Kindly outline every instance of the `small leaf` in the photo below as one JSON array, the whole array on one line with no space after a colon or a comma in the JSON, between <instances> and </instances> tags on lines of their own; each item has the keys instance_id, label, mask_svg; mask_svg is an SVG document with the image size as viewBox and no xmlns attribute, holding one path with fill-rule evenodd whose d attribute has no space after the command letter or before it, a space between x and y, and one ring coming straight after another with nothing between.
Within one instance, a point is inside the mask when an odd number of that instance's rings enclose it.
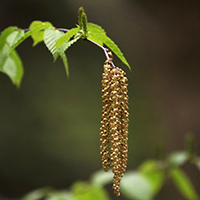
<instances>
[{"instance_id":1,"label":"small leaf","mask_svg":"<svg viewBox=\"0 0 200 200\"><path fill-rule=\"evenodd\" d=\"M9 77L15 86L19 87L23 76L23 68L21 60L18 55L16 51L14 50L6 57L5 62L2 63L2 66L0 66L0 71L4 73L9 76ZM1 51L0 53L1 55Z\"/></svg>"},{"instance_id":2,"label":"small leaf","mask_svg":"<svg viewBox=\"0 0 200 200\"><path fill-rule=\"evenodd\" d=\"M62 45L70 40L70 38L71 38L76 34L79 32L79 28L73 28L71 29L61 37L60 37L56 43L56 49L58 50Z\"/></svg>"},{"instance_id":3,"label":"small leaf","mask_svg":"<svg viewBox=\"0 0 200 200\"><path fill-rule=\"evenodd\" d=\"M106 185L107 184L111 183L113 178L113 174L111 170L105 173L103 170L100 170L92 174L91 179L91 181L92 185L99 186L97 187L102 187Z\"/></svg>"},{"instance_id":4,"label":"small leaf","mask_svg":"<svg viewBox=\"0 0 200 200\"><path fill-rule=\"evenodd\" d=\"M37 45L38 43L43 41L44 39L44 30L38 30L40 31L33 32L31 35L31 36L33 40L34 41L33 46ZM31 30L37 27L45 24L46 26L47 24L47 28L52 27L54 26L49 22L35 21L33 21L29 27L30 31Z\"/></svg>"},{"instance_id":5,"label":"small leaf","mask_svg":"<svg viewBox=\"0 0 200 200\"><path fill-rule=\"evenodd\" d=\"M100 41L107 46L110 50L114 52L123 63L128 66L130 70L131 70L130 66L127 61L123 54L116 44L107 36L105 32L102 28L103 27L101 27L97 25L92 23L88 23L88 38L92 40L92 38L96 40L95 42L100 43L96 41Z\"/></svg>"},{"instance_id":6,"label":"small leaf","mask_svg":"<svg viewBox=\"0 0 200 200\"><path fill-rule=\"evenodd\" d=\"M192 184L192 183L189 178L185 173L184 171L179 168L172 168L169 172L169 174L174 183L176 187L183 197L184 197L188 200L199 200L198 194L196 192Z\"/></svg>"},{"instance_id":7,"label":"small leaf","mask_svg":"<svg viewBox=\"0 0 200 200\"><path fill-rule=\"evenodd\" d=\"M189 158L189 154L187 152L183 151L177 151L179 152L175 152L171 154L168 158L169 163L173 166L177 167L182 165L187 162Z\"/></svg>"},{"instance_id":8,"label":"small leaf","mask_svg":"<svg viewBox=\"0 0 200 200\"><path fill-rule=\"evenodd\" d=\"M7 37L7 42L11 48L13 46L24 36L24 30L19 29L14 31Z\"/></svg>"},{"instance_id":9,"label":"small leaf","mask_svg":"<svg viewBox=\"0 0 200 200\"><path fill-rule=\"evenodd\" d=\"M153 195L151 190L151 186L149 181L141 174L137 172L127 172L122 179L121 184L121 191L125 197L126 196L128 198L138 200L151 200Z\"/></svg>"}]
</instances>

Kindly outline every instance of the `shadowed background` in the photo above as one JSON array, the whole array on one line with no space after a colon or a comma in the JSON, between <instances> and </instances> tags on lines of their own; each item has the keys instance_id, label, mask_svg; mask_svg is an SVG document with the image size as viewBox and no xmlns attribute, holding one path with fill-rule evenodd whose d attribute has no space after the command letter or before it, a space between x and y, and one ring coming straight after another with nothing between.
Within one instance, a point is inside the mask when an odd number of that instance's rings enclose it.
<instances>
[{"instance_id":1,"label":"shadowed background","mask_svg":"<svg viewBox=\"0 0 200 200\"><path fill-rule=\"evenodd\" d=\"M129 79L130 126L129 131L129 155L128 170L135 169L145 159L155 157L155 148L161 142L165 141L167 152L184 149L184 138L186 133L193 132L196 138L197 150L200 154L199 141L200 125L200 66L200 1L181 1L109 0L94 1L90 0L42 0L17 0L1 0L0 7L0 31L11 25L15 25L21 28L27 28L33 20L50 21L55 27L72 28L77 24L77 11L80 6L84 7L89 21L102 26L110 37L118 44L132 68L132 72L115 56L114 63L125 70ZM67 79L61 60L54 62L51 55L42 42L32 49L32 40L29 38L16 49L23 61L25 72L21 87L18 91L6 75L0 73L0 194L8 197L17 198L34 189L46 186L52 186L58 189L67 188L75 181L80 179L87 180L93 172L101 168L101 159L99 153L99 128L101 116L101 76L105 56L102 50L93 44L86 41L80 41L67 50L67 54L70 70L70 78ZM169 182L156 198L164 200L179 200L183 199ZM200 190L200 186L196 177L200 178L199 174L195 168L185 166L197 189Z\"/></svg>"}]
</instances>

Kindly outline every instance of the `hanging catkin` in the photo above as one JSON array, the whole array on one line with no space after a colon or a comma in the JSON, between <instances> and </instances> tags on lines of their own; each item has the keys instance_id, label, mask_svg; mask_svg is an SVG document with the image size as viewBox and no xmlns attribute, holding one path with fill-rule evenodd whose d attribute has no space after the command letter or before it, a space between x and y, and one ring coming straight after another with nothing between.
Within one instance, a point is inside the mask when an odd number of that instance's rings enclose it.
<instances>
[{"instance_id":1,"label":"hanging catkin","mask_svg":"<svg viewBox=\"0 0 200 200\"><path fill-rule=\"evenodd\" d=\"M129 119L128 106L128 94L127 83L128 79L125 77L126 73L121 69L117 67L113 67L110 61L107 60L104 65L104 72L102 76L102 116L100 132L100 141L101 145L100 147L102 158L102 164L104 171L108 171L110 166L114 174L113 179L113 189L116 196L120 196L119 187L121 178L124 174L126 170L127 164L127 157L128 147L127 143L128 137L128 123ZM112 58L112 53L111 55L109 51L108 55Z\"/></svg>"}]
</instances>

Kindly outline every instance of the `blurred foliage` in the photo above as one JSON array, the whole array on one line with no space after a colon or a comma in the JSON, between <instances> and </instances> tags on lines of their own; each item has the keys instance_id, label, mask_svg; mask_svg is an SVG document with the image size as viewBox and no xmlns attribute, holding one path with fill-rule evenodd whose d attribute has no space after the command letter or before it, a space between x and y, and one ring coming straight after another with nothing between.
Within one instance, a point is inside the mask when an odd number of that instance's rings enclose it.
<instances>
[{"instance_id":1,"label":"blurred foliage","mask_svg":"<svg viewBox=\"0 0 200 200\"><path fill-rule=\"evenodd\" d=\"M133 200L153 200L165 185L166 182L171 181L175 184L174 185L180 194L187 200L200 200L198 194L189 177L186 173L181 167L187 163L193 164L199 169L199 162L200 158L193 150L193 155L192 159L188 156L191 151L187 148L183 151L174 152L166 156L166 158L162 160L146 160L139 166L137 170L130 170L126 173L122 179L121 184L121 191L122 195L128 199ZM105 173L102 169L93 173L91 176L89 181L77 181L73 183L69 190L63 191L58 191L51 188L42 188L31 192L23 197L22 200L40 200L41 198L47 200L110 200L109 194L107 192L105 187L107 184L111 185L113 175L111 170Z\"/></svg>"}]
</instances>

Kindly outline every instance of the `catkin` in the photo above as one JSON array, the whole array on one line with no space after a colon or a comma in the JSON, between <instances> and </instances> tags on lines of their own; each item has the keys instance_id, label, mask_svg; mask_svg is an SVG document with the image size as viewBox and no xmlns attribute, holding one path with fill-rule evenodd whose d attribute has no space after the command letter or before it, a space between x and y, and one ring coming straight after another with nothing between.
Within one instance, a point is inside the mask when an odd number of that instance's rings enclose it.
<instances>
[{"instance_id":1,"label":"catkin","mask_svg":"<svg viewBox=\"0 0 200 200\"><path fill-rule=\"evenodd\" d=\"M113 178L113 189L116 196L120 196L120 182L126 170L127 164L127 157L128 147L127 143L128 139L128 123L129 119L128 106L128 94L127 83L128 79L125 77L126 73L121 69L117 67L113 67L110 61L107 60L104 65L104 72L102 76L102 115L100 131L100 153L102 156L102 164L104 171L108 171L110 166L114 175Z\"/></svg>"}]
</instances>

